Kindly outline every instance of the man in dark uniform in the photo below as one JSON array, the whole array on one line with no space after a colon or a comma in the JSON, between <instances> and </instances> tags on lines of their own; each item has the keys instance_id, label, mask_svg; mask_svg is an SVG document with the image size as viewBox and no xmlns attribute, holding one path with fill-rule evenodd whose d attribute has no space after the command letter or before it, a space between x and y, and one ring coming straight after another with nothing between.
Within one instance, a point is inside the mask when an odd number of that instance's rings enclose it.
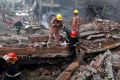
<instances>
[{"instance_id":1,"label":"man in dark uniform","mask_svg":"<svg viewBox=\"0 0 120 80\"><path fill-rule=\"evenodd\" d=\"M3 79L4 80L22 80L21 74L21 70L20 67L17 62L18 58L16 54L17 53L11 52L13 53L9 53L4 56L5 57L0 57L0 64L1 62L0 69L0 73L5 73L5 75Z\"/></svg>"},{"instance_id":2,"label":"man in dark uniform","mask_svg":"<svg viewBox=\"0 0 120 80\"><path fill-rule=\"evenodd\" d=\"M23 25L21 21L20 20L13 25L15 26L17 30L15 31L17 31L17 35L21 34L20 33L20 31Z\"/></svg>"},{"instance_id":3,"label":"man in dark uniform","mask_svg":"<svg viewBox=\"0 0 120 80\"><path fill-rule=\"evenodd\" d=\"M67 32L66 33L66 39L68 44L69 42L69 49L72 60L73 59L77 58L76 57L76 47L79 46L79 40L78 33L76 31L72 31L65 27L64 26L63 31ZM78 50L79 52L79 49Z\"/></svg>"}]
</instances>

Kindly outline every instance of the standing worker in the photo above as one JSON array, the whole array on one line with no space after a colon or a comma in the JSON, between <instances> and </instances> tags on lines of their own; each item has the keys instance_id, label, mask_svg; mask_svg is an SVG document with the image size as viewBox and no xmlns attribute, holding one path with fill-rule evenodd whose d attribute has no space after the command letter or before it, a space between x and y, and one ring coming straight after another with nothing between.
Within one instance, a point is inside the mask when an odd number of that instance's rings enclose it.
<instances>
[{"instance_id":1,"label":"standing worker","mask_svg":"<svg viewBox=\"0 0 120 80\"><path fill-rule=\"evenodd\" d=\"M74 17L72 19L72 25L71 30L76 31L78 34L79 32L80 22L80 18L78 14L79 14L79 12L76 8L76 10L74 10Z\"/></svg>"},{"instance_id":2,"label":"standing worker","mask_svg":"<svg viewBox=\"0 0 120 80\"><path fill-rule=\"evenodd\" d=\"M10 53L9 53L2 57L0 57L0 64L1 62L0 69L3 69L1 70L0 71L0 73L5 73L5 75L3 79L4 80L22 80L21 72L20 67L17 62L18 58L16 53L12 52Z\"/></svg>"},{"instance_id":3,"label":"standing worker","mask_svg":"<svg viewBox=\"0 0 120 80\"><path fill-rule=\"evenodd\" d=\"M17 35L21 34L20 33L20 31L23 25L20 19L19 21L17 21L14 25L16 28Z\"/></svg>"},{"instance_id":4,"label":"standing worker","mask_svg":"<svg viewBox=\"0 0 120 80\"><path fill-rule=\"evenodd\" d=\"M66 39L68 44L69 42L69 49L72 60L76 59L76 49L79 53L80 51L80 47L79 38L77 37L79 37L77 32L72 30L67 29L69 28L64 27L63 30L64 31L66 32Z\"/></svg>"},{"instance_id":5,"label":"standing worker","mask_svg":"<svg viewBox=\"0 0 120 80\"><path fill-rule=\"evenodd\" d=\"M53 36L54 36L56 41L56 45L59 45L59 31L60 29L63 25L62 21L63 19L61 14L57 14L56 17L53 18L50 23L49 35L48 46L48 48L50 44L51 44Z\"/></svg>"}]
</instances>

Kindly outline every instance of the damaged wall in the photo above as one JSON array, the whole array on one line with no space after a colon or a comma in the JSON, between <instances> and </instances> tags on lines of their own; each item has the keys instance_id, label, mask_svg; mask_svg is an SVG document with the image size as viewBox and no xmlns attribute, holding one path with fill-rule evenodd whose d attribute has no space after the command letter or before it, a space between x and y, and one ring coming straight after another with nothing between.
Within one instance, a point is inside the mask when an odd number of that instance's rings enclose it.
<instances>
[{"instance_id":1,"label":"damaged wall","mask_svg":"<svg viewBox=\"0 0 120 80\"><path fill-rule=\"evenodd\" d=\"M80 12L80 16L84 19L86 19L87 7L90 5L94 5L95 6L94 9L96 10L93 12L92 17L98 16L98 14L100 18L110 19L115 21L120 22L120 7L119 3L120 5L120 0L75 0L69 1L69 4L68 1L60 0L62 1L56 0L55 2L60 4L64 7L66 8L67 6L67 10L72 9L72 10L75 9L75 4L76 6L75 1L79 2L77 4L77 8L78 8ZM101 15L98 9L100 6L102 9ZM90 16L92 15L89 15L90 13L89 14L88 12L88 16ZM94 14L94 12L98 13L96 14ZM68 13L71 14L72 16L72 13ZM65 5L68 4L70 5Z\"/></svg>"},{"instance_id":2,"label":"damaged wall","mask_svg":"<svg viewBox=\"0 0 120 80\"><path fill-rule=\"evenodd\" d=\"M120 5L120 0L79 0L84 7L82 8L86 10L85 13L87 13L87 7L90 5L94 5L95 6L94 9L93 14L94 14L95 11L96 13L96 15L91 15L93 16L92 17L99 15L100 18L103 18L113 20L119 22L120 22L120 7L119 3ZM99 8L102 8L102 11L100 15ZM85 15L84 15L85 17L87 16ZM83 12L82 14L84 14Z\"/></svg>"}]
</instances>

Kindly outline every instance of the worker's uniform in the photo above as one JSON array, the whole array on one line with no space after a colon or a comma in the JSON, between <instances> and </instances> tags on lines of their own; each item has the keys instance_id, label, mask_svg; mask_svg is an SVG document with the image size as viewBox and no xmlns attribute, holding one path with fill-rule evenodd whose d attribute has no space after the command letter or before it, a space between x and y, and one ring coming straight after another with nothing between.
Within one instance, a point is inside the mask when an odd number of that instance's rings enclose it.
<instances>
[{"instance_id":1,"label":"worker's uniform","mask_svg":"<svg viewBox=\"0 0 120 80\"><path fill-rule=\"evenodd\" d=\"M17 62L15 64L7 63L4 59L0 57L0 64L1 62L0 67L0 71L1 75L3 72L5 75L3 79L1 80L22 80L21 72L19 71L21 71L20 68L20 67Z\"/></svg>"},{"instance_id":2,"label":"worker's uniform","mask_svg":"<svg viewBox=\"0 0 120 80\"><path fill-rule=\"evenodd\" d=\"M59 31L62 26L62 21L58 21L56 17L55 17L51 20L50 24L49 37L48 43L49 42L51 42L53 38L53 36L55 36L56 44L60 43L59 42Z\"/></svg>"},{"instance_id":3,"label":"worker's uniform","mask_svg":"<svg viewBox=\"0 0 120 80\"><path fill-rule=\"evenodd\" d=\"M64 27L63 30L64 31L66 32L66 39L69 44L69 48L70 54L72 58L72 59L76 58L76 46L77 46L81 45L79 44L79 40L78 36L75 38L71 38L70 36L70 32L71 32L68 28Z\"/></svg>"},{"instance_id":4,"label":"worker's uniform","mask_svg":"<svg viewBox=\"0 0 120 80\"><path fill-rule=\"evenodd\" d=\"M15 31L17 31L17 35L21 34L20 33L20 31L23 25L20 21L17 22L13 25L15 26L17 30Z\"/></svg>"},{"instance_id":5,"label":"worker's uniform","mask_svg":"<svg viewBox=\"0 0 120 80\"><path fill-rule=\"evenodd\" d=\"M76 31L78 34L79 32L80 22L80 18L77 14L77 16L74 16L72 20L72 25L71 30Z\"/></svg>"},{"instance_id":6,"label":"worker's uniform","mask_svg":"<svg viewBox=\"0 0 120 80\"><path fill-rule=\"evenodd\" d=\"M5 76L3 80L22 80L21 71L20 73L21 69L20 71L20 66L16 63L14 64L9 64L7 67L6 71L5 72Z\"/></svg>"}]
</instances>

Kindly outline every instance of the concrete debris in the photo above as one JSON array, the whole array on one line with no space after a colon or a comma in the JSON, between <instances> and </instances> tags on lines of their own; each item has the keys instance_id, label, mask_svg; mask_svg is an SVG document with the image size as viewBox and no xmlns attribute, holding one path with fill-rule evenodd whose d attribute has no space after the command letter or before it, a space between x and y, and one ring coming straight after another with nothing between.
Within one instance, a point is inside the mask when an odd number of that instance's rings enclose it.
<instances>
[{"instance_id":1,"label":"concrete debris","mask_svg":"<svg viewBox=\"0 0 120 80\"><path fill-rule=\"evenodd\" d=\"M90 51L89 49L85 52L89 54L92 53L100 52L105 51L109 49L112 49L120 46L120 43L119 42L114 44L104 46L101 48L99 48L91 50Z\"/></svg>"},{"instance_id":2,"label":"concrete debris","mask_svg":"<svg viewBox=\"0 0 120 80\"><path fill-rule=\"evenodd\" d=\"M112 35L112 38L116 39L120 39L120 34L115 34L117 35Z\"/></svg>"},{"instance_id":3,"label":"concrete debris","mask_svg":"<svg viewBox=\"0 0 120 80\"><path fill-rule=\"evenodd\" d=\"M105 34L99 34L97 35L91 35L86 38L89 40L93 38L101 38L105 37Z\"/></svg>"},{"instance_id":4,"label":"concrete debris","mask_svg":"<svg viewBox=\"0 0 120 80\"><path fill-rule=\"evenodd\" d=\"M114 62L116 57L118 58L116 60L118 61L120 57L120 56L117 56L119 54L114 54L109 50L108 50L103 54L101 54L95 57L94 60L93 59L89 65L88 64L80 65L78 69L74 72L71 78L71 80L85 80L83 79L88 80L110 80L108 79L113 80L119 80L119 73L115 71L115 67ZM118 69L117 69L118 71L120 70Z\"/></svg>"},{"instance_id":5,"label":"concrete debris","mask_svg":"<svg viewBox=\"0 0 120 80\"><path fill-rule=\"evenodd\" d=\"M77 58L79 59L75 62L72 62L69 66L65 63L63 66L59 65L59 68L58 66L53 69L50 66L45 66L49 68L46 69L44 66L44 68L40 68L36 70L32 71L26 71L24 72L28 73L26 77L30 78L33 80L36 79L41 80L39 79L45 80L46 75L47 77L47 79L51 77L57 77L57 79L55 80L110 80L108 79L115 80L120 80L120 56L120 52L118 49L117 51L113 50L110 51L109 49L114 49L119 47L120 45L120 40L119 42L120 36L120 24L114 22L109 20L97 19L96 18L93 22L81 25L80 28L80 40L79 38L80 46L81 46L80 53L77 53ZM35 27L32 26L32 31L28 30L23 30L21 34L23 34L26 32L28 32L24 35L19 35L3 33L0 34L0 49L1 55L3 55L8 52L14 51L21 57L19 58L30 55L29 59L30 58L45 58L50 59L58 57L66 58L69 56L67 47L69 43L64 42L63 44L61 39L60 47L56 47L55 43L53 41L52 47L50 48L47 47L48 35L48 30L43 29L40 27L39 26ZM92 61L88 62L87 64L83 62L83 56L89 55L93 54L94 53L97 55L90 57ZM57 63L56 61L59 61L57 58L55 62L55 60L51 62L48 60L46 61L42 60L43 63L47 63L51 64ZM39 62L41 62L37 59L34 61ZM65 36L63 33L62 35L63 39ZM23 79L26 80L31 80L29 79ZM101 53L102 54L97 54L97 53ZM105 52L104 54L101 52ZM28 36L25 35L27 34ZM68 66L67 68L65 67ZM60 69L63 68L65 69Z\"/></svg>"},{"instance_id":6,"label":"concrete debris","mask_svg":"<svg viewBox=\"0 0 120 80\"><path fill-rule=\"evenodd\" d=\"M84 37L91 35L98 34L101 32L99 31L84 31L86 32L81 32L80 35L81 38Z\"/></svg>"},{"instance_id":7,"label":"concrete debris","mask_svg":"<svg viewBox=\"0 0 120 80\"><path fill-rule=\"evenodd\" d=\"M37 35L33 35L28 37L29 41L31 41L31 43L38 42L47 42L48 40L48 35L42 35L44 36Z\"/></svg>"},{"instance_id":8,"label":"concrete debris","mask_svg":"<svg viewBox=\"0 0 120 80\"><path fill-rule=\"evenodd\" d=\"M0 36L12 37L10 36L12 35L5 33L1 33Z\"/></svg>"}]
</instances>

